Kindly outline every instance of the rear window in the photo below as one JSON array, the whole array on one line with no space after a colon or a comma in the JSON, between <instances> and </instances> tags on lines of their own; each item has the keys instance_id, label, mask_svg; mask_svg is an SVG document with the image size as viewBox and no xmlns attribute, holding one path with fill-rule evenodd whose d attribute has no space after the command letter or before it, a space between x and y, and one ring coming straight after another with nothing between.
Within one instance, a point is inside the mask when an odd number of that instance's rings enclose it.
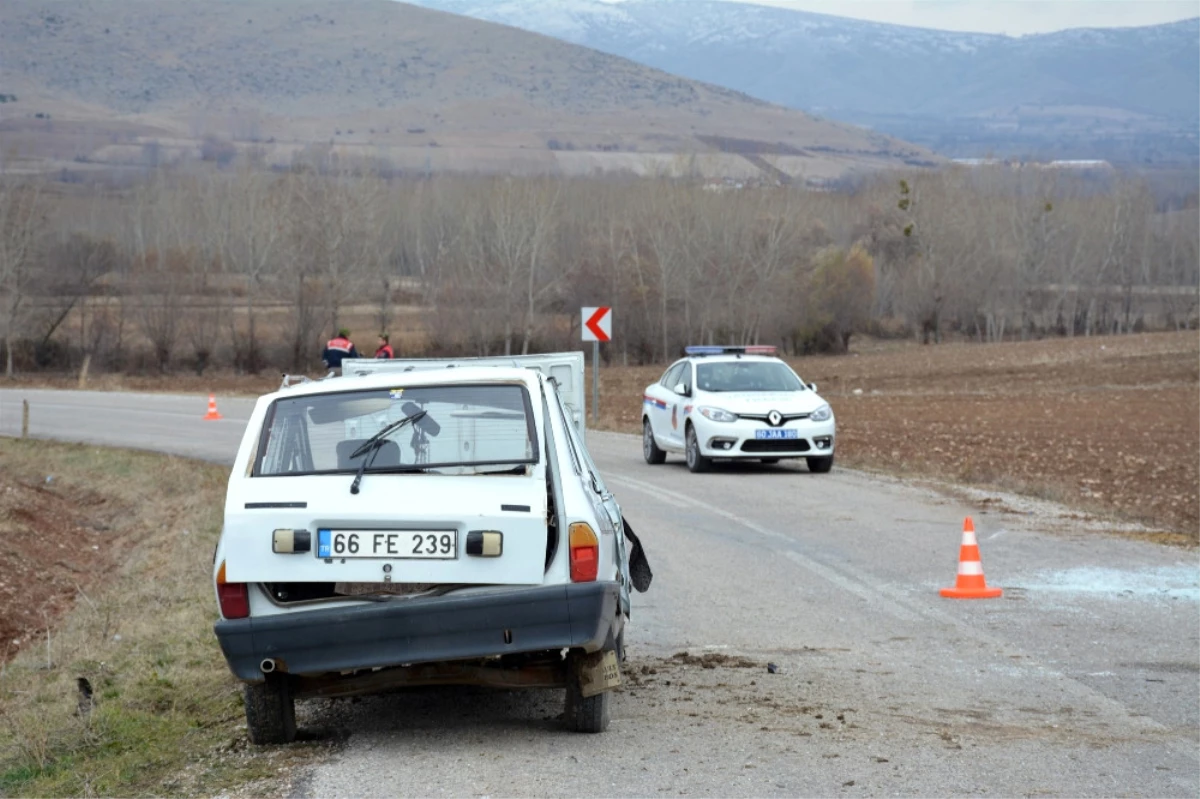
<instances>
[{"instance_id":1,"label":"rear window","mask_svg":"<svg viewBox=\"0 0 1200 799\"><path fill-rule=\"evenodd\" d=\"M426 415L387 434L371 464L370 471L402 470L408 467L446 473L470 473L483 466L534 464L538 458L530 400L524 385L482 385L424 386L302 396L276 400L267 415L254 475L273 476L357 471L365 455L351 459L351 454L389 425L424 410Z\"/></svg>"}]
</instances>

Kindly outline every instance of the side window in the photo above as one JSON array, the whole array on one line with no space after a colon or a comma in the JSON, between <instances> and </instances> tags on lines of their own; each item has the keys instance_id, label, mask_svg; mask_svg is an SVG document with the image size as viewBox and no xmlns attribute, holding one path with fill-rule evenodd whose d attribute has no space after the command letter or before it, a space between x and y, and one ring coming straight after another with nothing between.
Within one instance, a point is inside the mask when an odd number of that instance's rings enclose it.
<instances>
[{"instance_id":1,"label":"side window","mask_svg":"<svg viewBox=\"0 0 1200 799\"><path fill-rule=\"evenodd\" d=\"M692 378L692 366L689 362L685 362L682 364L683 368L676 381L683 383L685 388L685 394L690 396L693 387Z\"/></svg>"},{"instance_id":2,"label":"side window","mask_svg":"<svg viewBox=\"0 0 1200 799\"><path fill-rule=\"evenodd\" d=\"M680 376L683 372L684 368L687 364L686 362L679 362L670 368L663 377L661 384L669 390L673 390L676 385L680 382Z\"/></svg>"},{"instance_id":3,"label":"side window","mask_svg":"<svg viewBox=\"0 0 1200 799\"><path fill-rule=\"evenodd\" d=\"M582 463L576 438L577 432L570 414L565 407L561 396L556 389L553 393L552 405L557 411L561 424L565 428L567 448L571 456L574 470L577 475L582 474ZM549 384L543 389L548 390Z\"/></svg>"},{"instance_id":4,"label":"side window","mask_svg":"<svg viewBox=\"0 0 1200 799\"><path fill-rule=\"evenodd\" d=\"M578 430L570 423L568 415L563 405L561 396L555 393L556 403L561 417L567 430L569 448L576 459L576 469L578 473L586 477L585 472L589 473L597 490L603 494L608 492L598 471L591 459L586 447L580 439Z\"/></svg>"}]
</instances>

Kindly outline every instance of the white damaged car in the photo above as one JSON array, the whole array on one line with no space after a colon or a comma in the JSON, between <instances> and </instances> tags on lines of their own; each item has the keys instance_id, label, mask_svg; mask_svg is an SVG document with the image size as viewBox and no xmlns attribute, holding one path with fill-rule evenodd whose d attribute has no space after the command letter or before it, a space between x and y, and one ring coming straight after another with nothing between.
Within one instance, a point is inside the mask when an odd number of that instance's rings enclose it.
<instances>
[{"instance_id":1,"label":"white damaged car","mask_svg":"<svg viewBox=\"0 0 1200 799\"><path fill-rule=\"evenodd\" d=\"M647 464L662 464L668 452L682 453L691 472L706 471L714 459L751 459L773 464L784 458L804 458L811 473L828 473L833 467L837 425L830 405L817 394L817 385L805 383L788 365L777 357L774 346L690 346L685 349L686 357L671 365L658 382L646 387L642 398L643 454Z\"/></svg>"},{"instance_id":2,"label":"white damaged car","mask_svg":"<svg viewBox=\"0 0 1200 799\"><path fill-rule=\"evenodd\" d=\"M583 365L581 353L503 359L346 361L341 377L291 384L258 399L232 470L212 575L220 616L214 631L231 670L243 683L249 738L256 743L283 743L296 738L295 699L379 692L397 687L462 684L515 688L563 688L568 728L597 733L608 726L612 688L618 687L631 588L646 590L651 574L640 546L587 452L582 425Z\"/></svg>"}]
</instances>

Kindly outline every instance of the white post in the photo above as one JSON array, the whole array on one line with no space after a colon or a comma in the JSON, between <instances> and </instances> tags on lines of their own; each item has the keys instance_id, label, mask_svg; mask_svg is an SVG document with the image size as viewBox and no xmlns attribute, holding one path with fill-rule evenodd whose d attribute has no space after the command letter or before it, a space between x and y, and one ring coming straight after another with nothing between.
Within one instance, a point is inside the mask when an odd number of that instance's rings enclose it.
<instances>
[{"instance_id":1,"label":"white post","mask_svg":"<svg viewBox=\"0 0 1200 799\"><path fill-rule=\"evenodd\" d=\"M593 364L593 414L594 422L598 424L599 420L599 341L593 341L593 350L592 354Z\"/></svg>"}]
</instances>

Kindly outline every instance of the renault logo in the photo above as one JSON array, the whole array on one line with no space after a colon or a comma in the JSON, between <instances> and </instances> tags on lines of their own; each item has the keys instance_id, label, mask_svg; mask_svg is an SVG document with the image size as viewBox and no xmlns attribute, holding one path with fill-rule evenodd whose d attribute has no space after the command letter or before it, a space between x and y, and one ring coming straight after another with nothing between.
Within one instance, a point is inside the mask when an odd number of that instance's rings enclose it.
<instances>
[{"instance_id":1,"label":"renault logo","mask_svg":"<svg viewBox=\"0 0 1200 799\"><path fill-rule=\"evenodd\" d=\"M773 410L769 412L767 419L769 424L774 427L778 427L782 424L783 420L782 414L777 411Z\"/></svg>"}]
</instances>

